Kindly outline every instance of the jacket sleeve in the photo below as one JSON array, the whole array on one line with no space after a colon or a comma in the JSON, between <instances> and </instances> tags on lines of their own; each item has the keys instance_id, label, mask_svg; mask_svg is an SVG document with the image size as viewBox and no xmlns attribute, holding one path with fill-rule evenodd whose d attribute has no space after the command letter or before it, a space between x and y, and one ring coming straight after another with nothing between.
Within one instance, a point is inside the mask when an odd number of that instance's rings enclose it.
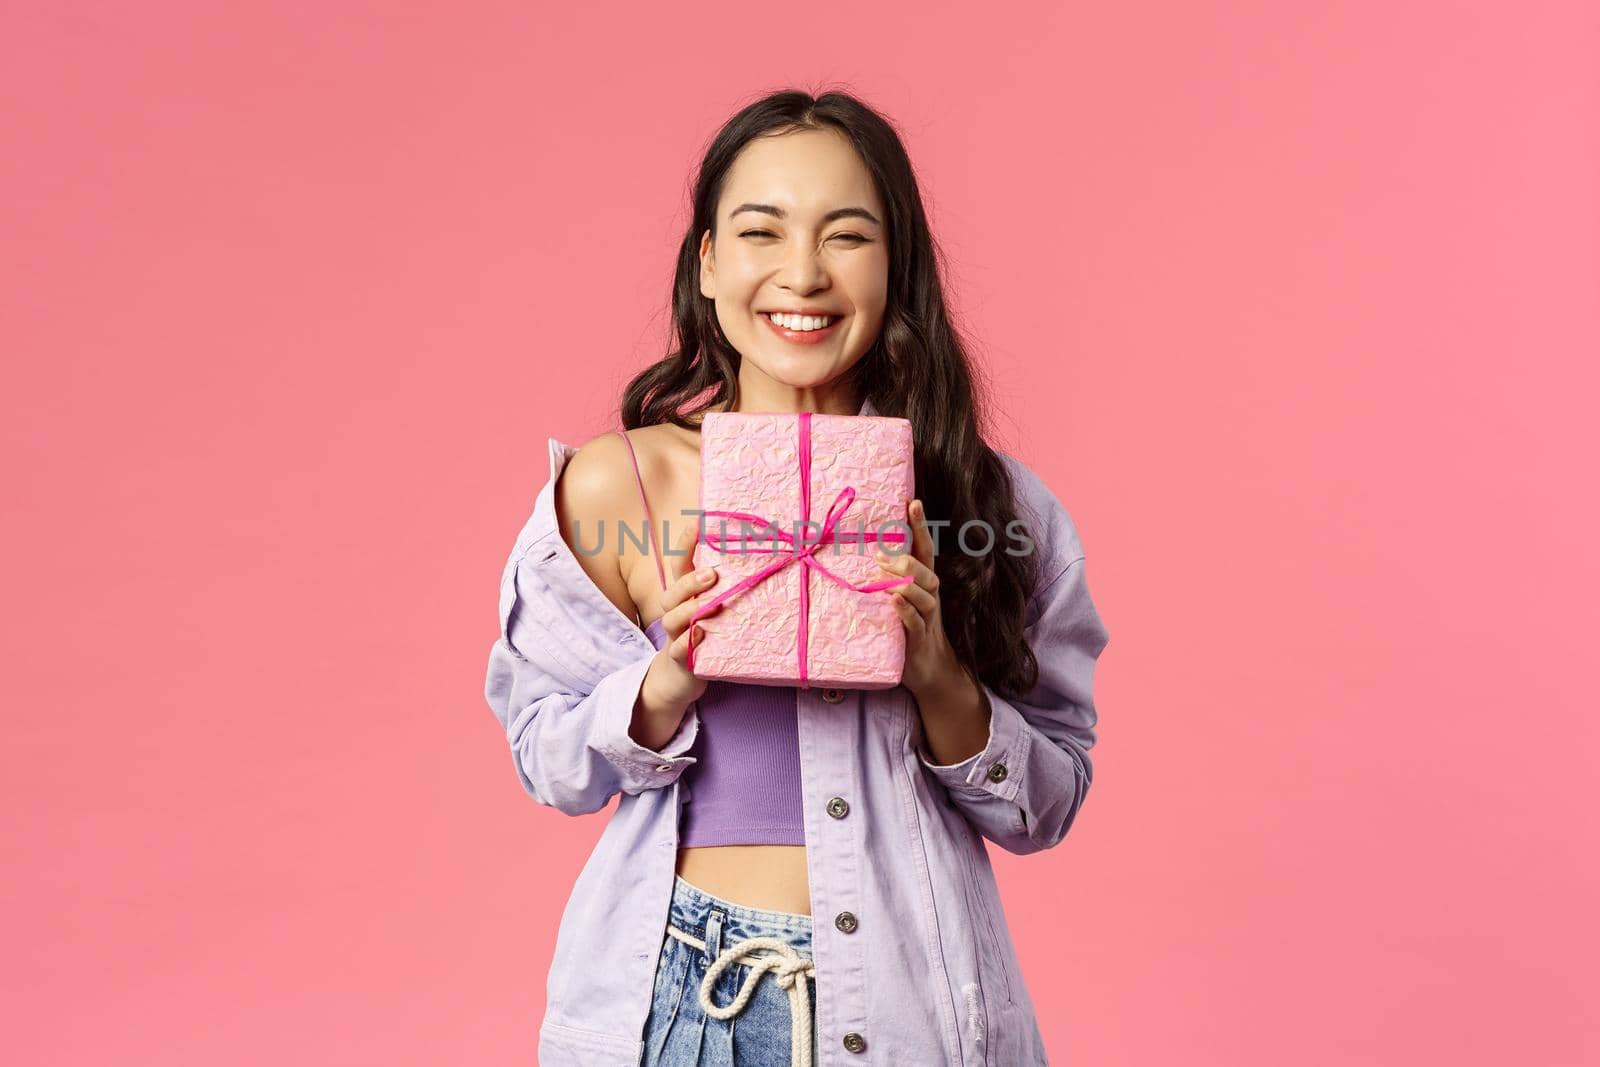
<instances>
[{"instance_id":1,"label":"jacket sleeve","mask_svg":"<svg viewBox=\"0 0 1600 1067\"><path fill-rule=\"evenodd\" d=\"M1025 631L1039 665L1038 683L1022 700L1005 700L984 682L978 686L990 709L989 737L982 751L954 765L932 764L924 745L918 745L921 762L945 787L951 800L980 834L1012 853L1026 854L1052 847L1066 835L1087 793L1093 774L1089 751L1094 744L1097 715L1093 698L1093 675L1097 659L1108 642L1108 634L1090 596L1081 555L1036 592L1030 613L1034 618Z\"/></svg>"},{"instance_id":2,"label":"jacket sleeve","mask_svg":"<svg viewBox=\"0 0 1600 1067\"><path fill-rule=\"evenodd\" d=\"M564 607L550 603L552 591L533 569L528 548L514 551L502 575L500 595L500 634L491 649L485 686L486 699L505 732L521 785L539 802L574 816L600 810L618 791L634 795L671 784L696 757L685 755L698 731L698 710L691 706L673 737L658 751L644 747L629 735L635 704L654 653L642 655L589 685L582 680L584 656L563 644L562 630L575 624Z\"/></svg>"}]
</instances>

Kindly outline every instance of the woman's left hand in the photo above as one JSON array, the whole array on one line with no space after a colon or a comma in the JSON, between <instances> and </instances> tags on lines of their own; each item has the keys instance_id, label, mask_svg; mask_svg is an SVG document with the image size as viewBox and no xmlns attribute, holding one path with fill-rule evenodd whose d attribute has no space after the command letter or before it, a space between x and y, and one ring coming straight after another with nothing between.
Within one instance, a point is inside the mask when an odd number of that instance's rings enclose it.
<instances>
[{"instance_id":1,"label":"woman's left hand","mask_svg":"<svg viewBox=\"0 0 1600 1067\"><path fill-rule=\"evenodd\" d=\"M908 520L912 533L911 551L892 555L880 548L876 554L877 565L888 574L899 576L911 575L915 580L889 592L906 630L906 657L901 683L915 696L934 693L962 677L965 673L947 640L938 592L939 580L933 568L934 554L932 538L926 526L922 502L919 498L908 505Z\"/></svg>"}]
</instances>

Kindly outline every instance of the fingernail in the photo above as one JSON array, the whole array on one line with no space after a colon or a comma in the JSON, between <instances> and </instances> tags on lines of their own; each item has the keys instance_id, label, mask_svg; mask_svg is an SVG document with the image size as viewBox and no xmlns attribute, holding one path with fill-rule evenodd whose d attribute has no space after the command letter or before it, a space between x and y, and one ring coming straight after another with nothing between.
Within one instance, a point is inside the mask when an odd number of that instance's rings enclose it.
<instances>
[{"instance_id":1,"label":"fingernail","mask_svg":"<svg viewBox=\"0 0 1600 1067\"><path fill-rule=\"evenodd\" d=\"M695 573L695 578L700 581L704 581L710 578L713 572L711 568L702 568Z\"/></svg>"}]
</instances>

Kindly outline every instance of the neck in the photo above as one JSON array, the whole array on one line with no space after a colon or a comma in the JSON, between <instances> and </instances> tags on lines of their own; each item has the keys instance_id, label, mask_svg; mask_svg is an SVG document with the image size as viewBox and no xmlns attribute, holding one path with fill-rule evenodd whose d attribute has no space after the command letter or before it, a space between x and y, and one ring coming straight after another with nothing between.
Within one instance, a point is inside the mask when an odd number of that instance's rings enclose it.
<instances>
[{"instance_id":1,"label":"neck","mask_svg":"<svg viewBox=\"0 0 1600 1067\"><path fill-rule=\"evenodd\" d=\"M731 410L746 413L794 413L807 412L832 415L855 415L861 407L861 398L854 384L842 378L813 387L796 388L775 383L768 378L758 382L746 381L741 377L738 404L731 408L724 406L717 410Z\"/></svg>"}]
</instances>

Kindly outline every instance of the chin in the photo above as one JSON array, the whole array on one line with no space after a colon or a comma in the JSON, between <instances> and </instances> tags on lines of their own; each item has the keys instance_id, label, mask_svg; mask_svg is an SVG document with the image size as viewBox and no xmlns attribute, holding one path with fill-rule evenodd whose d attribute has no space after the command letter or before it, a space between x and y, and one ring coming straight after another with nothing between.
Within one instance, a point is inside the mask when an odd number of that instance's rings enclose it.
<instances>
[{"instance_id":1,"label":"chin","mask_svg":"<svg viewBox=\"0 0 1600 1067\"><path fill-rule=\"evenodd\" d=\"M797 389L820 387L838 379L842 373L830 359L825 365L806 365L803 357L796 359L792 357L776 361L769 361L759 367L775 383Z\"/></svg>"}]
</instances>

